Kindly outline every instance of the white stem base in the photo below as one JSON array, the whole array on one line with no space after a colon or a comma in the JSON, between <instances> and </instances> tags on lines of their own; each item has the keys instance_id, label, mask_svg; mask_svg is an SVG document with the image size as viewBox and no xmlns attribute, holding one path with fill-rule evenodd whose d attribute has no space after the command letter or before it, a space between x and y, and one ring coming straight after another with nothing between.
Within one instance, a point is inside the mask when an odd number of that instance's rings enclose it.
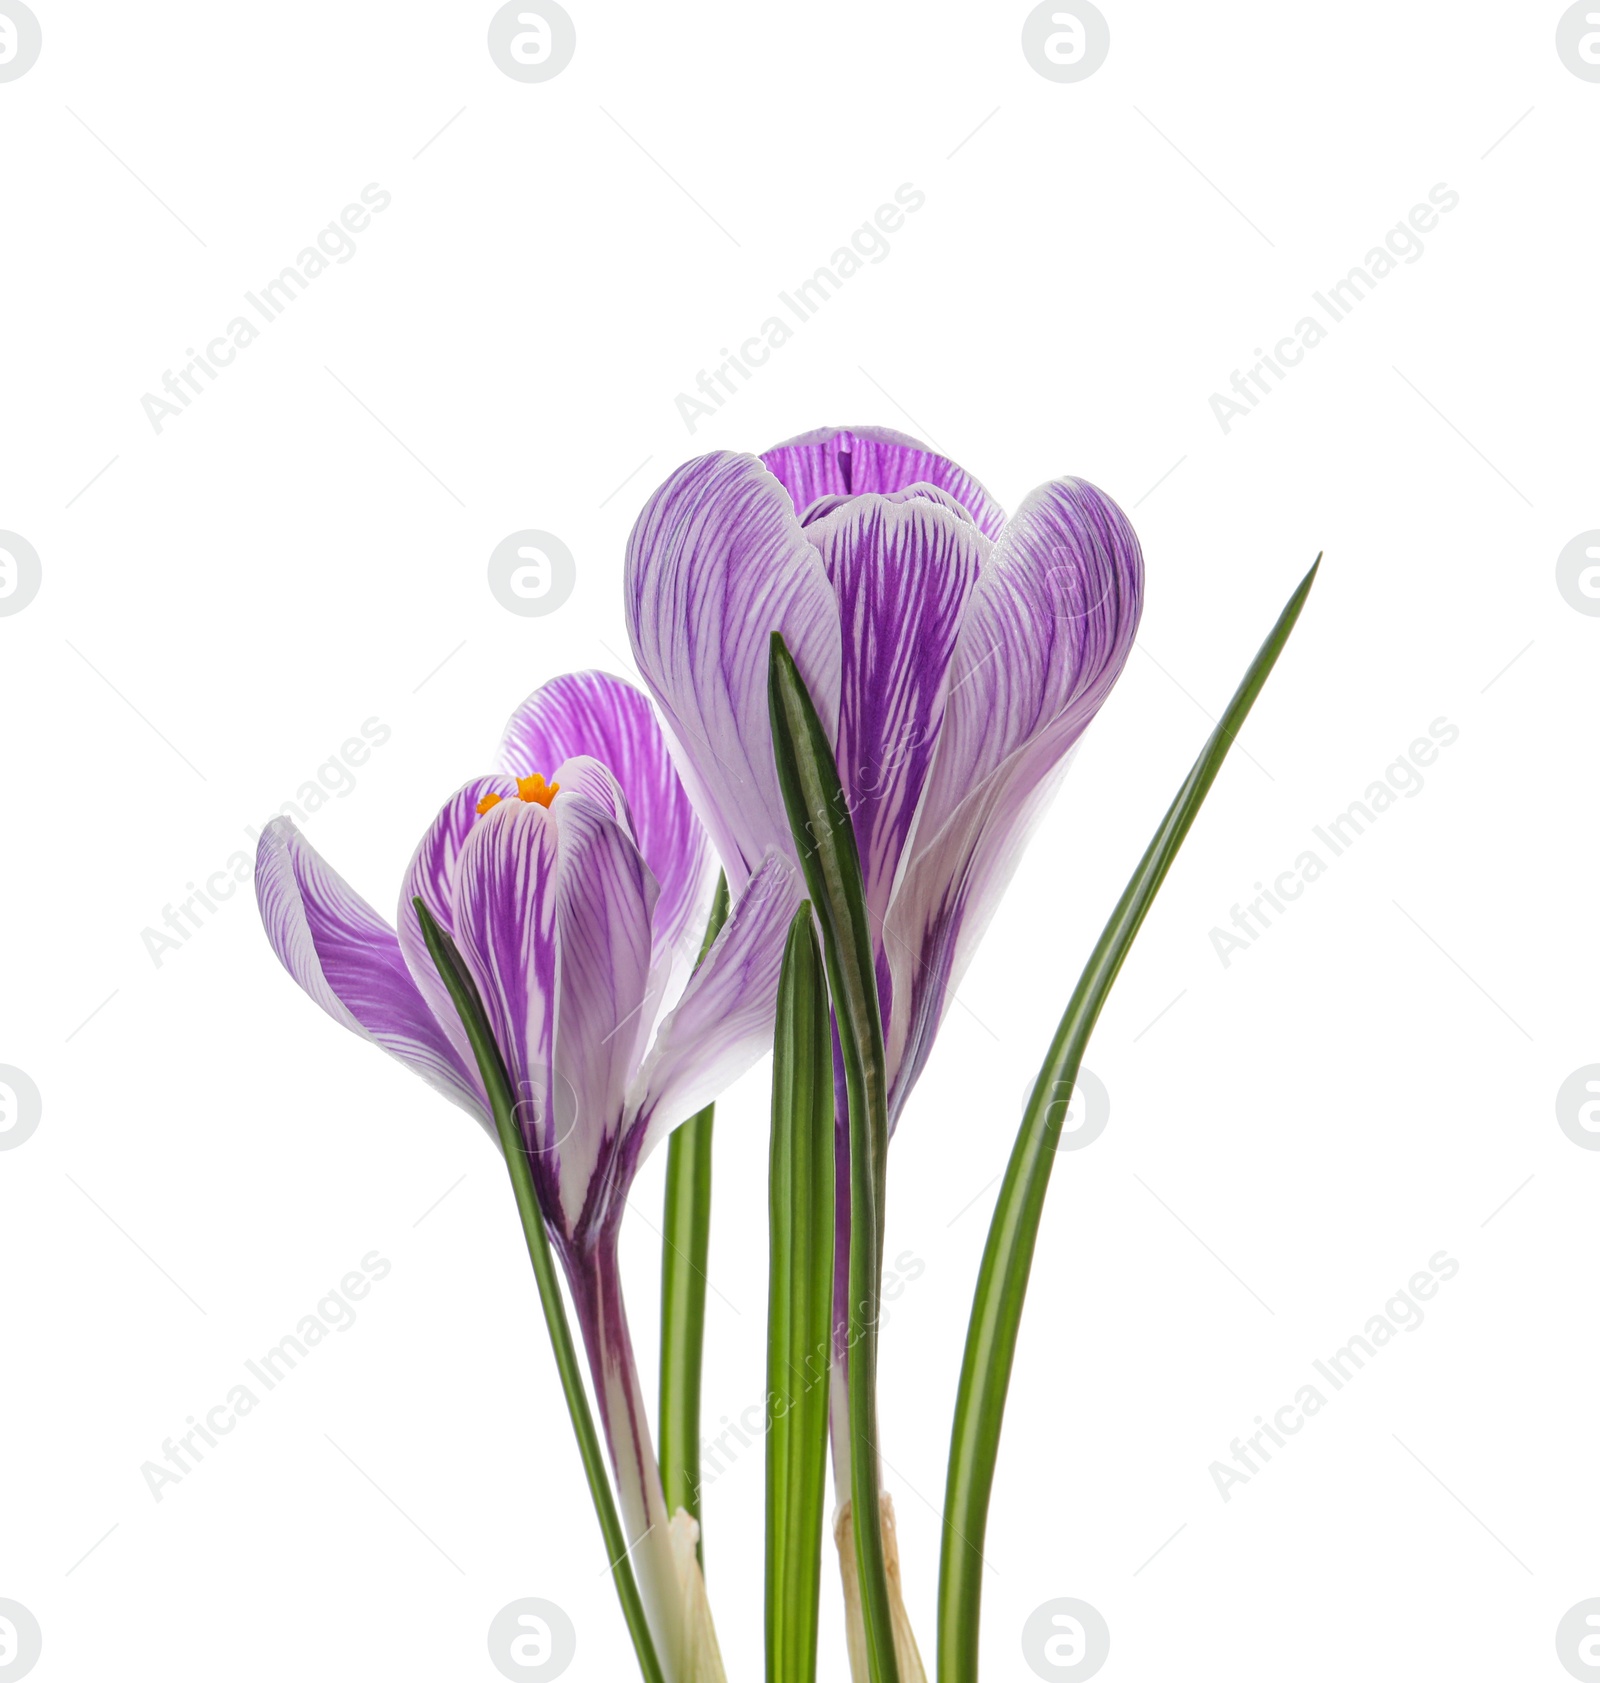
<instances>
[{"instance_id":1,"label":"white stem base","mask_svg":"<svg viewBox=\"0 0 1600 1683\"><path fill-rule=\"evenodd\" d=\"M702 1572L696 1552L700 1528L698 1522L680 1507L672 1517L669 1529L669 1539L676 1566L681 1597L680 1649L674 1674L688 1683L726 1683L726 1676L714 1628Z\"/></svg>"},{"instance_id":2,"label":"white stem base","mask_svg":"<svg viewBox=\"0 0 1600 1683\"><path fill-rule=\"evenodd\" d=\"M903 1601L893 1501L887 1493L880 1493L879 1502L887 1578L900 1683L926 1683L926 1674ZM846 1614L847 1645L852 1678L858 1683L870 1683L853 1529L851 1501L847 1500L840 1506L833 1529L839 1555Z\"/></svg>"}]
</instances>

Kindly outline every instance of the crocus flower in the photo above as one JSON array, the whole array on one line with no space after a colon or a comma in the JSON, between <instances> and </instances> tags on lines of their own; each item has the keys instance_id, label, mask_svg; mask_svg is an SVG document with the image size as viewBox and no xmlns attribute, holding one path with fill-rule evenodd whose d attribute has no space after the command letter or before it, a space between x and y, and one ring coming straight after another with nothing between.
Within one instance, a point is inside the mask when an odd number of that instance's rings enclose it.
<instances>
[{"instance_id":1,"label":"crocus flower","mask_svg":"<svg viewBox=\"0 0 1600 1683\"><path fill-rule=\"evenodd\" d=\"M832 741L860 849L885 1031L891 1122L896 1121L926 1061L953 992L1079 739L1110 691L1132 646L1142 598L1142 556L1131 525L1112 499L1085 481L1059 478L1031 491L1011 520L969 473L901 433L870 428L811 432L756 456L716 452L679 467L653 495L633 528L627 556L626 605L635 660L664 714L682 772L737 891L772 851L794 852L773 764L767 696L768 634L782 631Z\"/></svg>"},{"instance_id":2,"label":"crocus flower","mask_svg":"<svg viewBox=\"0 0 1600 1683\"><path fill-rule=\"evenodd\" d=\"M720 1676L688 1515L667 1515L624 1309L617 1266L618 1227L638 1164L658 1140L706 1104L769 1044L784 931L793 899L790 864L776 852L748 872L723 930L703 962L688 976L708 895L709 847L670 761L647 697L620 680L594 672L547 683L513 716L501 747L501 773L473 778L447 802L418 845L400 891L398 927L392 927L323 861L287 819L273 820L259 840L256 892L268 937L285 968L329 1015L399 1059L493 1131L485 1094L456 1009L427 952L412 899L418 896L458 948L476 985L512 1081L540 1208L570 1284L616 1473L619 1497L659 1655L670 1680Z\"/></svg>"},{"instance_id":3,"label":"crocus flower","mask_svg":"<svg viewBox=\"0 0 1600 1683\"><path fill-rule=\"evenodd\" d=\"M794 853L773 759L767 685L770 633L781 631L830 737L859 846L884 1032L891 1127L922 1071L955 988L1078 741L1115 683L1134 640L1142 594L1142 556L1129 522L1108 496L1081 480L1058 479L1033 490L1010 520L974 477L909 437L882 429L819 429L756 456L717 452L679 467L648 501L629 538L625 600L635 660L665 716L680 768L737 892L774 852ZM833 1405L835 1478L841 1491L851 1485L843 1376L847 1362L848 1130L839 1072ZM890 1586L901 1677L924 1675L894 1580ZM853 1535L842 1514L837 1536L848 1603L854 1579ZM850 1602L851 1652L859 1676L860 1610ZM883 1497L886 1548L893 1548L892 1504Z\"/></svg>"}]
</instances>

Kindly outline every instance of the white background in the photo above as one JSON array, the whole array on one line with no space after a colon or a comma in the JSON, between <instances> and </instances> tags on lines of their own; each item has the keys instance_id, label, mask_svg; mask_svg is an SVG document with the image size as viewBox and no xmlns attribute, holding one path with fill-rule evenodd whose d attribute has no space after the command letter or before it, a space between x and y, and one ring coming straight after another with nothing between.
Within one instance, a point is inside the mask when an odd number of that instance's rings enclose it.
<instances>
[{"instance_id":1,"label":"white background","mask_svg":"<svg viewBox=\"0 0 1600 1683\"><path fill-rule=\"evenodd\" d=\"M702 448L758 449L816 424L877 422L930 437L1010 505L1052 474L1087 476L1129 508L1146 548L1149 598L1138 647L994 925L893 1147L887 1249L921 1263L885 1325L882 1414L911 1609L929 1664L948 1418L976 1262L1023 1093L1100 923L1260 638L1318 549L1328 556L1305 616L1138 942L1088 1054L1113 1106L1104 1136L1058 1161L1014 1380L987 1549L985 1677L1023 1680L1022 1622L1053 1596L1090 1601L1112 1629L1107 1679L1557 1678L1556 1621L1599 1588L1595 1158L1557 1128L1557 1086L1596 1058L1593 718L1597 622L1557 593L1556 554L1600 519L1596 479L1593 160L1600 90L1563 67L1546 3L1311 7L1104 0L1112 51L1088 81L1052 84L1022 58L1020 4L572 5L578 53L554 81L513 82L485 49L490 6L135 7L37 2L44 53L0 94L8 230L0 519L43 558L38 599L0 624L5 767L0 1057L38 1082L43 1124L0 1162L4 1471L0 1588L42 1624L41 1678L491 1678L486 1626L516 1596L559 1602L579 1631L571 1677L611 1683L633 1666L563 1411L502 1169L470 1122L319 1014L276 966L244 889L157 967L141 937L373 717L393 733L306 834L380 908L441 797L488 764L504 717L559 670L627 666L619 587L624 537L648 489ZM707 1426L762 1395L766 1065L720 1108ZM139 1471L373 1248L393 1269L337 1333L158 1504ZM863 272L692 437L673 401L908 181L927 201ZM1207 401L1443 181L1461 202L1293 374L1225 435ZM158 435L140 403L373 181L393 202L294 306ZM1257 1477L1221 1498L1209 1470L1442 1248L1460 1273ZM1255 944L1224 968L1209 937L1441 717L1460 738ZM753 1447L707 1493L707 1569L731 1677L761 1674L761 1454ZM486 588L488 552L522 527L556 532L577 557L578 588L558 614L519 619ZM638 1182L626 1254L636 1330L653 1389L659 1158ZM845 1671L830 1556L822 1675Z\"/></svg>"}]
</instances>

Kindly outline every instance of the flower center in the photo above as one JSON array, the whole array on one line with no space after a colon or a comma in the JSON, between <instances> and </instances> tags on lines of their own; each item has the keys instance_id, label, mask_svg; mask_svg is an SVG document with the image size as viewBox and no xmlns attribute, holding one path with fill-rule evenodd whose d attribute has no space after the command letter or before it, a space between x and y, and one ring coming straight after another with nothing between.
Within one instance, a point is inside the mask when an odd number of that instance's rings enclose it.
<instances>
[{"instance_id":1,"label":"flower center","mask_svg":"<svg viewBox=\"0 0 1600 1683\"><path fill-rule=\"evenodd\" d=\"M542 775L534 774L527 777L520 777L516 779L518 797L525 803L533 803L548 808L561 786L556 782L546 783ZM486 813L501 801L501 796L492 793L486 795L477 803L476 810L481 815Z\"/></svg>"}]
</instances>

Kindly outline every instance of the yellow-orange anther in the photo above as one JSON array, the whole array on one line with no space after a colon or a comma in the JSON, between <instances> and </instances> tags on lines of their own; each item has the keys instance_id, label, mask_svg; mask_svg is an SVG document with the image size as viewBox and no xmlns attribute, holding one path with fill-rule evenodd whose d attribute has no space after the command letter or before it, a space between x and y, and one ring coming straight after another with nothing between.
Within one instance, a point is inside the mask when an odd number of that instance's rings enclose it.
<instances>
[{"instance_id":1,"label":"yellow-orange anther","mask_svg":"<svg viewBox=\"0 0 1600 1683\"><path fill-rule=\"evenodd\" d=\"M554 782L547 784L541 775L535 774L528 777L520 777L516 779L518 797L524 802L549 807L554 797L559 792L560 784ZM483 815L501 802L502 796L489 792L476 803L477 814Z\"/></svg>"},{"instance_id":2,"label":"yellow-orange anther","mask_svg":"<svg viewBox=\"0 0 1600 1683\"><path fill-rule=\"evenodd\" d=\"M529 777L517 777L518 795L523 802L538 804L548 808L560 787L558 783L546 784L544 778L537 773Z\"/></svg>"}]
</instances>

